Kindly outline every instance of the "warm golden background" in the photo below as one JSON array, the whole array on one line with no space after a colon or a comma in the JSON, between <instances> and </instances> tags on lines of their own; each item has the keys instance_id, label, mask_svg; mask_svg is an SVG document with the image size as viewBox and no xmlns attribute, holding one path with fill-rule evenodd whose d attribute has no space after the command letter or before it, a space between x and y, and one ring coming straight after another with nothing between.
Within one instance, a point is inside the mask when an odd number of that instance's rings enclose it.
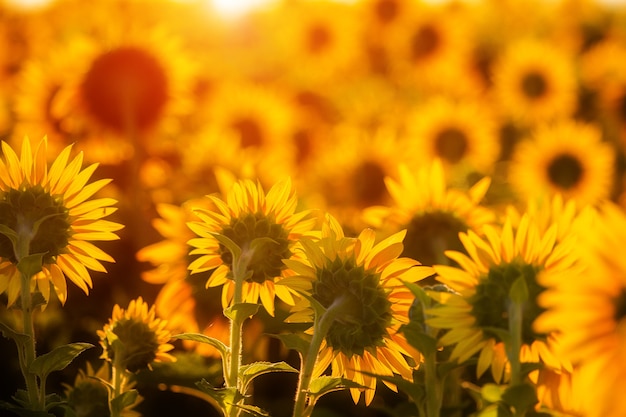
<instances>
[{"instance_id":1,"label":"warm golden background","mask_svg":"<svg viewBox=\"0 0 626 417\"><path fill-rule=\"evenodd\" d=\"M482 203L496 210L509 204L520 205L537 195L561 193L582 205L608 199L623 205L626 137L626 7L585 0L540 1L494 0L434 4L410 0L362 0L351 2L283 0L234 15L221 13L204 2L163 0L61 0L30 7L12 2L0 2L0 137L17 148L26 134L35 142L47 134L50 148L58 150L73 142L87 162L99 162L95 177L114 179L104 193L117 199L119 211L111 218L125 225L119 240L99 245L116 259L106 274L94 273L94 287L88 297L74 286L68 286L69 296L64 308L52 303L37 325L40 352L69 341L97 342L96 332L110 316L112 306L141 295L152 303L168 289L168 302L160 305L163 317L183 309L198 328L213 333L220 325L219 292L203 291L204 277L186 279L182 290L173 278L177 265L166 264L159 274L149 272L161 262L139 251L166 238L181 241L188 237L176 209L191 200L220 190L219 172L258 180L267 188L285 176L292 177L303 206L332 212L352 234L366 226L362 213L371 206L395 204L385 185L385 177L396 178L400 164L416 169L440 158L449 185L465 191L486 175L493 181ZM146 415L175 416L201 412L210 416L211 408L198 400L165 391L139 379L145 401L137 408ZM255 387L259 405L281 417L281 402L291 401L295 376L270 376ZM320 415L388 416L382 408L353 406L346 393L336 393L319 403ZM11 342L1 338L0 393L7 400L20 380ZM296 359L282 350L276 339L265 340L251 356ZM427 243L411 254L425 264L436 263L442 254ZM210 355L189 359L196 368L216 374ZM450 231L447 225L430 223L422 229L433 236ZM50 384L69 383L76 369L70 368ZM388 406L401 400L389 391L381 394ZM270 332L275 323L267 318L264 330Z\"/></svg>"}]
</instances>

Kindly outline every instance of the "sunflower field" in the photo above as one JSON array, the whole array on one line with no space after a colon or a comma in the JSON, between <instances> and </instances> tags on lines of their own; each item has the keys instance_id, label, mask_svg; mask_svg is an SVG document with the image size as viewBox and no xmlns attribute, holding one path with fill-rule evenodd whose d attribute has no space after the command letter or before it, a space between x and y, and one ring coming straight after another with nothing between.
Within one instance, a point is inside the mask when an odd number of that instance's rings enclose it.
<instances>
[{"instance_id":1,"label":"sunflower field","mask_svg":"<svg viewBox=\"0 0 626 417\"><path fill-rule=\"evenodd\" d=\"M206 0L54 0L34 6L0 0L0 416L33 417L266 417L626 417L626 246L626 6L591 0L500 0L428 2L417 0L275 0L231 16Z\"/></svg>"}]
</instances>

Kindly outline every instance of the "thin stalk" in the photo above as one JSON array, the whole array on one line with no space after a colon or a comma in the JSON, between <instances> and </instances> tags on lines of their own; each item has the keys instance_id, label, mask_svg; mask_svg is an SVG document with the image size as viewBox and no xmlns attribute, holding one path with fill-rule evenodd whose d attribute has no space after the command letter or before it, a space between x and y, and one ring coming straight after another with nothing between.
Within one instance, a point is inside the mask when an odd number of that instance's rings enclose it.
<instances>
[{"instance_id":1,"label":"thin stalk","mask_svg":"<svg viewBox=\"0 0 626 417\"><path fill-rule=\"evenodd\" d=\"M109 404L110 411L111 413L111 417L119 417L121 414L121 410L117 407L112 407L112 401L119 397L123 391L125 379L124 374L126 369L122 365L122 360L118 357L122 355L116 355L116 356L112 365L112 380L113 388Z\"/></svg>"},{"instance_id":2,"label":"thin stalk","mask_svg":"<svg viewBox=\"0 0 626 417\"><path fill-rule=\"evenodd\" d=\"M508 357L511 368L511 385L513 386L522 383L520 354L522 342L522 330L523 308L522 303L512 302L509 305L509 329L511 337Z\"/></svg>"},{"instance_id":3,"label":"thin stalk","mask_svg":"<svg viewBox=\"0 0 626 417\"><path fill-rule=\"evenodd\" d=\"M36 410L43 410L45 405L41 402L45 400L45 387L40 388L42 389L41 395L36 375L30 372L29 369L36 357L35 334L31 301L30 284L30 278L21 273L21 302L23 326L23 331L28 337L22 346L19 347L22 352L20 354L21 358L20 363L25 381L29 400L32 408Z\"/></svg>"},{"instance_id":4,"label":"thin stalk","mask_svg":"<svg viewBox=\"0 0 626 417\"><path fill-rule=\"evenodd\" d=\"M235 319L231 319L230 326L230 354L227 374L225 380L227 387L234 387L240 390L239 371L242 362L243 348L242 342L243 334L243 324L245 320L240 318L238 314L235 314ZM234 259L232 269L234 285L233 306L243 303L243 285L247 270L247 267L252 256L252 251L243 248L239 259ZM234 406L228 412L229 416L234 417L239 415L240 409Z\"/></svg>"},{"instance_id":5,"label":"thin stalk","mask_svg":"<svg viewBox=\"0 0 626 417\"><path fill-rule=\"evenodd\" d=\"M40 393L37 376L29 371L30 367L36 356L36 342L34 325L33 320L33 313L30 286L31 277L21 271L21 301L23 333L29 337L19 349L23 352L22 372L25 380L29 401L32 408L36 410L43 410L45 406L45 387L42 387L42 393ZM14 249L18 263L30 254L30 243L32 238L33 232L29 227L20 227L18 219L18 227L17 240Z\"/></svg>"},{"instance_id":6,"label":"thin stalk","mask_svg":"<svg viewBox=\"0 0 626 417\"><path fill-rule=\"evenodd\" d=\"M426 417L439 417L440 413L442 396L441 383L437 375L437 370L436 351L434 351L425 356L424 368L424 372L426 396Z\"/></svg>"},{"instance_id":7,"label":"thin stalk","mask_svg":"<svg viewBox=\"0 0 626 417\"><path fill-rule=\"evenodd\" d=\"M320 317L316 317L313 334L299 377L293 413L293 417L305 417L311 414L313 410L314 404L307 404L309 386L313 376L313 372L317 359L321 345L335 319L350 301L343 297L339 297Z\"/></svg>"}]
</instances>

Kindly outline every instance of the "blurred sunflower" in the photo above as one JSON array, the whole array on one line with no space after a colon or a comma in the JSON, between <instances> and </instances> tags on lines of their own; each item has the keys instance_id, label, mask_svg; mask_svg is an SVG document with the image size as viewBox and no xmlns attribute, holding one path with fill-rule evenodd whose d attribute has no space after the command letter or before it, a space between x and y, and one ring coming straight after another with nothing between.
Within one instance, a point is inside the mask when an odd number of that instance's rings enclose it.
<instances>
[{"instance_id":1,"label":"blurred sunflower","mask_svg":"<svg viewBox=\"0 0 626 417\"><path fill-rule=\"evenodd\" d=\"M562 194L564 198L576 200L580 204L593 203L610 196L612 191L615 156L615 152L611 145L603 141L599 129L593 125L569 121L564 121L550 125L545 125L536 129L532 138L518 144L514 151L508 172L508 179L513 187L523 198L550 197L556 194Z\"/></svg>"},{"instance_id":2,"label":"blurred sunflower","mask_svg":"<svg viewBox=\"0 0 626 417\"><path fill-rule=\"evenodd\" d=\"M110 374L109 367L101 365L96 371L91 364L87 362L86 369L80 369L72 385L67 384L63 384L65 388L65 394L69 406L75 414L76 417L107 417L110 415L109 404L109 394L107 386L102 381L110 381ZM136 406L144 399L139 395L135 402L131 405L124 408L120 413L120 417L141 417L141 414L133 409ZM135 386L134 380L125 386L128 391Z\"/></svg>"},{"instance_id":3,"label":"blurred sunflower","mask_svg":"<svg viewBox=\"0 0 626 417\"><path fill-rule=\"evenodd\" d=\"M464 75L455 70L469 52L471 44L467 30L467 20L457 14L457 9L422 3L418 6L410 7L402 17L401 23L394 25L385 38L385 50L388 55L390 73L394 80L404 86L413 89L417 88L426 92L435 91L440 88L450 88L448 76L453 73L458 76Z\"/></svg>"},{"instance_id":4,"label":"blurred sunflower","mask_svg":"<svg viewBox=\"0 0 626 417\"><path fill-rule=\"evenodd\" d=\"M600 207L594 223L590 224L588 230L593 231L582 235L579 248L585 265L583 273L576 275L548 274L543 278L548 289L539 296L539 304L547 309L534 323L535 331L542 332L556 331L560 333L561 344L559 353L577 365L573 387L576 397L580 400L583 414L592 417L606 416L611 417L623 416L626 411L626 401L621 397L626 379L625 361L626 355L625 344L626 264L623 257L616 255L616 248L621 248L626 242L626 217L622 209L609 202L605 202Z\"/></svg>"},{"instance_id":5,"label":"blurred sunflower","mask_svg":"<svg viewBox=\"0 0 626 417\"><path fill-rule=\"evenodd\" d=\"M362 49L361 40L358 35L360 31L360 25L353 10L349 5L326 0L311 2L283 2L273 9L266 23L268 30L263 36L269 36L278 62L282 77L287 77L288 82L298 86L324 85L337 77L345 76L361 59ZM282 27L280 31L273 30L278 25ZM295 61L298 65L294 66Z\"/></svg>"},{"instance_id":6,"label":"blurred sunflower","mask_svg":"<svg viewBox=\"0 0 626 417\"><path fill-rule=\"evenodd\" d=\"M574 60L553 45L537 40L523 39L510 43L493 66L494 97L502 108L503 115L509 117L513 122L526 126L571 116L577 108L577 81L574 70Z\"/></svg>"},{"instance_id":7,"label":"blurred sunflower","mask_svg":"<svg viewBox=\"0 0 626 417\"><path fill-rule=\"evenodd\" d=\"M23 132L48 133L51 144L60 149L70 141L76 142L78 149L88 149L102 164L115 164L133 157L135 151L140 148L150 153L174 146L166 134L176 127L175 118L188 110L186 95L192 67L176 38L158 28L148 29L139 25L121 25L100 26L96 37L78 33L51 46L47 54L29 59L20 75L19 92L16 97L15 110L18 122L15 129L18 134ZM110 19L116 14L109 10Z\"/></svg>"},{"instance_id":8,"label":"blurred sunflower","mask_svg":"<svg viewBox=\"0 0 626 417\"><path fill-rule=\"evenodd\" d=\"M100 261L114 262L113 258L94 245L90 241L119 239L116 233L123 225L102 219L117 210L110 206L116 203L114 199L106 198L89 199L111 181L106 178L87 184L98 165L94 164L82 169L83 157L82 152L69 161L72 146L65 147L49 168L47 162L48 154L46 137L32 150L29 138L24 138L20 157L5 141L1 144L3 157L0 161L0 224L15 232L16 246L4 232L0 237L0 293L7 292L9 306L15 302L20 292L20 274L16 265L27 255L42 254L41 271L32 277L31 291L39 290L47 302L50 296L50 283L62 304L67 298L66 276L87 294L93 284L88 270L107 272Z\"/></svg>"},{"instance_id":9,"label":"blurred sunflower","mask_svg":"<svg viewBox=\"0 0 626 417\"><path fill-rule=\"evenodd\" d=\"M294 304L292 292L288 287L275 285L282 279L286 269L283 260L293 256L293 249L302 235L312 230L318 220L311 216L312 210L296 211L298 200L289 177L277 183L265 194L261 185L250 180L240 180L233 184L223 200L215 195L206 196L216 209L195 208L194 212L200 220L187 223L189 227L197 236L188 242L193 248L190 252L191 256L199 255L188 267L193 274L213 270L206 283L207 287L222 286L222 306L227 309L233 301L234 285L231 272L233 255L225 246L219 243L214 234L220 234L228 238L243 249L250 245L255 239L268 238L274 242L265 242L256 249L248 266L251 276L243 284L243 302L258 303L259 299L268 313L274 315L275 305L274 301L275 295L290 306Z\"/></svg>"},{"instance_id":10,"label":"blurred sunflower","mask_svg":"<svg viewBox=\"0 0 626 417\"><path fill-rule=\"evenodd\" d=\"M147 303L143 301L142 296L130 301L127 309L123 309L117 303L113 309L112 316L102 330L97 331L103 351L101 358L113 363L116 368L122 368L134 373L147 368L151 368L151 364L155 362L172 362L177 359L168 353L174 346L170 344L171 334L168 328L168 322L157 317L154 305L149 308Z\"/></svg>"},{"instance_id":11,"label":"blurred sunflower","mask_svg":"<svg viewBox=\"0 0 626 417\"><path fill-rule=\"evenodd\" d=\"M403 231L375 244L375 232L371 229L365 229L355 238L346 238L338 221L328 214L319 240L302 240L304 258L284 261L296 275L288 278L291 283L309 294L327 309L336 308L338 312L321 346L313 374L321 376L331 364L333 376L344 377L361 385L367 389L353 388L349 389L356 404L364 390L366 405L372 402L376 388L376 378L363 372L381 375L399 374L407 380L412 381L412 368L419 365L420 357L414 357L415 362L409 363L410 352L414 352L398 329L409 321L408 314L414 298L403 283L418 281L433 274L432 268L421 265L413 259L398 257L402 251ZM296 307L290 321L312 321L313 311L306 301Z\"/></svg>"},{"instance_id":12,"label":"blurred sunflower","mask_svg":"<svg viewBox=\"0 0 626 417\"><path fill-rule=\"evenodd\" d=\"M473 232L461 233L460 237L469 256L457 251L447 251L446 255L458 263L459 267L434 265L438 280L453 289L454 293L430 292L431 296L441 304L428 311L427 325L448 330L439 340L444 346L453 346L450 359L464 362L478 353L477 374L479 378L489 367L494 380L499 383L509 378L508 360L503 340L494 329L509 331L508 307L511 303L510 292L513 283L518 279L523 279L528 290L528 299L523 303L522 332L522 345L519 353L521 362L540 363L551 370L572 372L571 364L557 355L554 350L559 341L553 333L535 331L532 326L533 322L544 310L537 302L537 298L545 289L538 276L545 273L575 274L579 272L576 262L577 258L572 252L575 242L575 235L570 234L560 242L556 241L557 230L555 226L542 233L529 215L524 215L517 226L513 228L511 219L507 217L502 228L490 225L484 227L485 239Z\"/></svg>"},{"instance_id":13,"label":"blurred sunflower","mask_svg":"<svg viewBox=\"0 0 626 417\"><path fill-rule=\"evenodd\" d=\"M483 178L467 191L447 187L444 171L440 161L436 160L431 164L413 172L405 165L400 165L398 180L391 176L385 178L386 187L393 198L394 204L389 206L372 206L363 211L364 222L369 225L388 234L406 229L406 233L402 255L418 260L423 264L430 265L447 262L443 255L445 250L463 250L458 234L470 230L478 232L486 225L494 222L495 217L493 212L480 204L486 193L490 184L490 178Z\"/></svg>"},{"instance_id":14,"label":"blurred sunflower","mask_svg":"<svg viewBox=\"0 0 626 417\"><path fill-rule=\"evenodd\" d=\"M350 125L339 125L333 130L331 140L325 143L326 149L321 153L322 157L312 166L308 176L303 177L303 183L307 188L305 198L308 205L330 212L341 222L344 228L358 232L363 227L360 217L360 210L373 205L384 205L390 203L390 196L385 186L385 177L395 175L399 164L414 165L412 155L408 152L398 154L398 149L406 148L406 143L391 129L383 126L372 133L365 129Z\"/></svg>"},{"instance_id":15,"label":"blurred sunflower","mask_svg":"<svg viewBox=\"0 0 626 417\"><path fill-rule=\"evenodd\" d=\"M500 155L500 147L497 121L492 111L478 101L454 101L443 96L435 96L414 110L406 119L405 128L410 141L410 151L419 156L423 162L431 161L436 158L440 159L446 168L460 175L477 171L483 173L490 173L494 171L494 164Z\"/></svg>"},{"instance_id":16,"label":"blurred sunflower","mask_svg":"<svg viewBox=\"0 0 626 417\"><path fill-rule=\"evenodd\" d=\"M210 121L210 126L199 131L197 139L192 138L192 151L183 151L187 163L198 165L207 165L201 160L207 156L200 148L205 145L213 145L227 153L221 160L225 166L228 157L232 158L226 168L251 165L253 172L259 178L273 184L283 177L293 173L296 151L291 139L295 129L295 116L291 101L277 89L250 82L223 82L215 89L209 102L201 112L204 123ZM233 172L241 172L239 168Z\"/></svg>"}]
</instances>

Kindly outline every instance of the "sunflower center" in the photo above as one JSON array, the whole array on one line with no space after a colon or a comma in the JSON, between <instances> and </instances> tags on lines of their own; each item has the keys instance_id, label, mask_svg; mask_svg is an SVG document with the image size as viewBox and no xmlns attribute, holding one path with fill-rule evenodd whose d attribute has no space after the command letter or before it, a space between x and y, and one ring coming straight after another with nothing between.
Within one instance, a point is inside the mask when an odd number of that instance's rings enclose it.
<instances>
[{"instance_id":1,"label":"sunflower center","mask_svg":"<svg viewBox=\"0 0 626 417\"><path fill-rule=\"evenodd\" d=\"M618 297L614 301L614 318L617 323L621 322L626 316L626 290L622 290Z\"/></svg>"},{"instance_id":2,"label":"sunflower center","mask_svg":"<svg viewBox=\"0 0 626 417\"><path fill-rule=\"evenodd\" d=\"M43 264L52 264L67 246L70 233L70 223L67 209L40 186L36 186L22 190L10 189L0 197L0 224L6 226L25 237L30 238L29 254L43 253ZM16 264L17 260L11 241L4 235L0 233L0 256Z\"/></svg>"},{"instance_id":3,"label":"sunflower center","mask_svg":"<svg viewBox=\"0 0 626 417\"><path fill-rule=\"evenodd\" d=\"M232 123L231 127L239 134L242 148L254 147L258 147L262 145L264 141L263 138L263 134L258 122L252 118L248 117L241 117Z\"/></svg>"},{"instance_id":4,"label":"sunflower center","mask_svg":"<svg viewBox=\"0 0 626 417\"><path fill-rule=\"evenodd\" d=\"M375 12L380 22L387 23L395 19L399 12L398 8L398 4L396 0L379 0L375 5Z\"/></svg>"},{"instance_id":5,"label":"sunflower center","mask_svg":"<svg viewBox=\"0 0 626 417\"><path fill-rule=\"evenodd\" d=\"M407 228L407 232L404 241L404 249L401 256L405 257L409 257L418 261L425 265L441 264L445 262L444 250L454 250L463 252L463 246L458 236L459 232L467 231L467 225L462 221L451 213L443 211L433 211L414 216Z\"/></svg>"},{"instance_id":6,"label":"sunflower center","mask_svg":"<svg viewBox=\"0 0 626 417\"><path fill-rule=\"evenodd\" d=\"M253 240L259 238L268 238L273 241L266 241L257 246L248 266L253 275L247 281L261 283L279 277L285 266L281 260L290 258L292 254L289 248L288 232L280 224L276 224L274 220L262 213L258 212L254 214L246 214L239 218L234 218L229 226L223 229L222 234L229 238L242 248L248 247ZM225 247L220 244L221 260L232 268L232 253Z\"/></svg>"},{"instance_id":7,"label":"sunflower center","mask_svg":"<svg viewBox=\"0 0 626 417\"><path fill-rule=\"evenodd\" d=\"M122 355L122 360L126 368L131 372L135 372L147 368L149 364L155 360L159 345L156 333L145 322L129 319L123 319L116 322L112 331L118 338L122 345L116 348L108 349L108 356L113 362L117 353Z\"/></svg>"},{"instance_id":8,"label":"sunflower center","mask_svg":"<svg viewBox=\"0 0 626 417\"><path fill-rule=\"evenodd\" d=\"M411 51L413 59L419 60L428 56L438 49L441 40L438 31L431 25L423 25L414 33L411 42Z\"/></svg>"},{"instance_id":9,"label":"sunflower center","mask_svg":"<svg viewBox=\"0 0 626 417\"><path fill-rule=\"evenodd\" d=\"M340 351L349 357L353 355L363 355L364 350L382 346L392 318L391 304L384 289L380 285L380 274L365 270L362 266L356 266L353 260L342 260L338 258L333 261L329 261L325 267L317 272L317 279L313 284L313 297L327 308L338 302L342 303L341 312L332 324L326 337L327 344L334 350Z\"/></svg>"},{"instance_id":10,"label":"sunflower center","mask_svg":"<svg viewBox=\"0 0 626 417\"><path fill-rule=\"evenodd\" d=\"M541 308L536 302L537 297L545 288L537 284L536 277L540 269L536 266L520 263L511 263L491 267L487 275L476 287L476 292L468 300L472 308L472 314L476 320L475 326L481 328L485 334L499 340L498 334L489 329L509 330L509 319L508 308L511 302L509 294L512 285L519 277L523 277L528 289L528 299L523 306L522 331L522 342L530 345L533 341L545 339L545 335L536 333L532 329L532 323L545 309Z\"/></svg>"},{"instance_id":11,"label":"sunflower center","mask_svg":"<svg viewBox=\"0 0 626 417\"><path fill-rule=\"evenodd\" d=\"M530 72L525 74L522 80L521 84L522 90L526 96L532 99L536 99L542 96L546 93L547 89L547 84L545 79L541 73L535 72Z\"/></svg>"},{"instance_id":12,"label":"sunflower center","mask_svg":"<svg viewBox=\"0 0 626 417\"><path fill-rule=\"evenodd\" d=\"M452 164L458 163L465 155L468 147L467 137L463 131L455 127L447 127L437 134L435 141L435 148L437 155Z\"/></svg>"},{"instance_id":13,"label":"sunflower center","mask_svg":"<svg viewBox=\"0 0 626 417\"><path fill-rule=\"evenodd\" d=\"M583 168L578 158L568 154L562 154L552 160L548 167L548 176L551 182L562 189L570 189L578 184L583 174Z\"/></svg>"},{"instance_id":14,"label":"sunflower center","mask_svg":"<svg viewBox=\"0 0 626 417\"><path fill-rule=\"evenodd\" d=\"M144 129L150 127L160 118L162 110L168 99L168 84L165 71L156 59L149 53L139 48L130 46L117 48L101 55L94 60L83 81L81 90L83 98L91 115L104 125L117 131L124 132L134 129Z\"/></svg>"},{"instance_id":15,"label":"sunflower center","mask_svg":"<svg viewBox=\"0 0 626 417\"><path fill-rule=\"evenodd\" d=\"M386 174L382 167L378 163L371 161L365 161L357 166L353 173L352 182L353 190L358 202L365 206L368 206L381 203L387 194L387 190L384 180Z\"/></svg>"},{"instance_id":16,"label":"sunflower center","mask_svg":"<svg viewBox=\"0 0 626 417\"><path fill-rule=\"evenodd\" d=\"M318 54L324 51L331 44L332 36L328 28L322 24L318 23L312 25L309 29L307 36L307 48L310 53L314 54Z\"/></svg>"}]
</instances>

